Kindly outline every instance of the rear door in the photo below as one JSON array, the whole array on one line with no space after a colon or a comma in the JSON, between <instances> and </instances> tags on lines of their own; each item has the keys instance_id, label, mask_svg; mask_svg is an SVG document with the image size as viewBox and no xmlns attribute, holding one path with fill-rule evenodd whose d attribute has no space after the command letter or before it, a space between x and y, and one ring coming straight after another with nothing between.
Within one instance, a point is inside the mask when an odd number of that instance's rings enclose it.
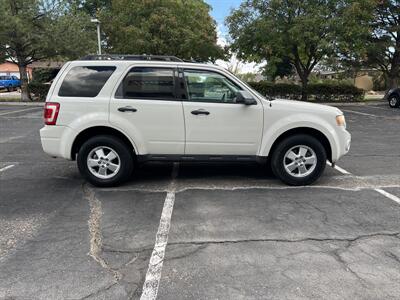
<instances>
[{"instance_id":1,"label":"rear door","mask_svg":"<svg viewBox=\"0 0 400 300\"><path fill-rule=\"evenodd\" d=\"M121 79L116 90L111 99L110 104L110 120L111 124L121 129L130 136L138 149L140 154L153 154L151 155L167 154L184 155L184 120L182 103L176 93L177 69L175 66L162 65L135 65L130 68Z\"/></svg>"},{"instance_id":2,"label":"rear door","mask_svg":"<svg viewBox=\"0 0 400 300\"><path fill-rule=\"evenodd\" d=\"M253 156L257 155L261 141L263 124L263 108L258 99L256 105L248 105L240 104L235 102L237 92L243 88L222 72L190 68L192 69L182 69L186 84L188 97L187 101L183 101L185 118L186 140L185 155L238 155Z\"/></svg>"}]
</instances>

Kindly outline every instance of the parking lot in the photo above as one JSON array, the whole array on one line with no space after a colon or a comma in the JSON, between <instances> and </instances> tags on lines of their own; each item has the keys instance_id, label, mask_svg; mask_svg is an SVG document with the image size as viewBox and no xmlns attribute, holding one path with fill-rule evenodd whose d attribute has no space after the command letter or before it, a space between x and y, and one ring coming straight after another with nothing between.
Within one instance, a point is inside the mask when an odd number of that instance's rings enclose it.
<instances>
[{"instance_id":1,"label":"parking lot","mask_svg":"<svg viewBox=\"0 0 400 300\"><path fill-rule=\"evenodd\" d=\"M328 166L322 179L311 187L288 187L279 182L265 166L249 164L148 164L140 167L129 182L117 188L98 189L81 180L75 163L49 157L42 152L38 131L42 126L42 107L0 105L0 299L139 299L151 299L158 293L158 299L399 299L400 290L400 109L391 109L385 105L343 106L349 129L353 137L352 150L338 164L335 170Z\"/></svg>"}]
</instances>

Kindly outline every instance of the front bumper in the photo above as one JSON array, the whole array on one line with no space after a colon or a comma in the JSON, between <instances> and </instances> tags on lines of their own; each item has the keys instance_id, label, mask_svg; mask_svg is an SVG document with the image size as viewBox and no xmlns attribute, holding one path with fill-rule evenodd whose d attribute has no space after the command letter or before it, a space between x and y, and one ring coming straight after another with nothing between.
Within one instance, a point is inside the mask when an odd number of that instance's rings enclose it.
<instances>
[{"instance_id":1,"label":"front bumper","mask_svg":"<svg viewBox=\"0 0 400 300\"><path fill-rule=\"evenodd\" d=\"M352 138L350 133L345 129L344 128L337 133L338 137L338 141L336 157L334 157L332 158L332 162L334 162L338 161L341 157L345 155L350 151Z\"/></svg>"}]
</instances>

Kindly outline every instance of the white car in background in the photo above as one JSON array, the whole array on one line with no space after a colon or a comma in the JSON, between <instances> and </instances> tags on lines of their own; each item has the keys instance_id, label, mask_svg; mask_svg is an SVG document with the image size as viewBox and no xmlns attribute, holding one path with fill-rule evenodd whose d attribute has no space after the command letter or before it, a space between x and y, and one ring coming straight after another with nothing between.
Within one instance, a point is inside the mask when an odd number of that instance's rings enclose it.
<instances>
[{"instance_id":1,"label":"white car in background","mask_svg":"<svg viewBox=\"0 0 400 300\"><path fill-rule=\"evenodd\" d=\"M53 156L77 161L80 172L91 183L98 186L114 186L129 178L137 163L148 161L183 161L244 162L257 161L264 164L269 158L274 174L288 185L307 185L316 181L324 171L327 160L334 164L349 151L351 136L346 130L345 118L340 110L332 107L288 100L272 100L265 98L226 70L217 66L198 63L186 63L175 57L159 56L107 56L92 56L66 63L53 82L47 96L44 112L45 125L40 131L42 145L45 152Z\"/></svg>"}]
</instances>

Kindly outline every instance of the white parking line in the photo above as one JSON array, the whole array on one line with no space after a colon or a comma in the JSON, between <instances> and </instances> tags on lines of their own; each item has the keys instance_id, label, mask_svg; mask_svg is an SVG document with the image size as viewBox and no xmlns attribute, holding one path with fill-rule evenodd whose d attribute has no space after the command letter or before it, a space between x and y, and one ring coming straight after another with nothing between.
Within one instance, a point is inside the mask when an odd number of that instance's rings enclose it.
<instances>
[{"instance_id":1,"label":"white parking line","mask_svg":"<svg viewBox=\"0 0 400 300\"><path fill-rule=\"evenodd\" d=\"M1 172L5 171L15 166L16 165L8 165L8 166L1 168L0 171Z\"/></svg>"},{"instance_id":2,"label":"white parking line","mask_svg":"<svg viewBox=\"0 0 400 300\"><path fill-rule=\"evenodd\" d=\"M172 181L169 187L169 190L165 199L160 221L156 237L156 241L149 263L148 269L142 291L141 300L153 300L157 298L158 289L161 277L163 262L165 255L165 251L168 241L168 237L175 198L175 180L178 174L178 163L175 163L173 167L172 176Z\"/></svg>"},{"instance_id":3,"label":"white parking line","mask_svg":"<svg viewBox=\"0 0 400 300\"><path fill-rule=\"evenodd\" d=\"M384 196L394 201L399 204L400 204L400 198L392 194L387 192L384 190L379 188L375 188L374 190ZM343 174L347 175L351 175L351 173L336 165L334 168ZM330 166L332 166L333 165L329 162L326 163Z\"/></svg>"},{"instance_id":4,"label":"white parking line","mask_svg":"<svg viewBox=\"0 0 400 300\"><path fill-rule=\"evenodd\" d=\"M381 189L377 188L373 190L375 190L375 191L392 200L399 204L400 204L400 198L399 198L396 196Z\"/></svg>"},{"instance_id":5,"label":"white parking line","mask_svg":"<svg viewBox=\"0 0 400 300\"><path fill-rule=\"evenodd\" d=\"M40 111L39 107L34 107L32 108L33 107L25 109L11 111L0 113L0 116L2 116L16 113L21 112L29 111L33 110L37 110Z\"/></svg>"},{"instance_id":6,"label":"white parking line","mask_svg":"<svg viewBox=\"0 0 400 300\"><path fill-rule=\"evenodd\" d=\"M0 144L5 143L18 139L24 138L27 136L13 136L15 137L0 138Z\"/></svg>"},{"instance_id":7,"label":"white parking line","mask_svg":"<svg viewBox=\"0 0 400 300\"><path fill-rule=\"evenodd\" d=\"M345 175L351 175L351 173L340 167L336 165L335 165L334 169L335 169L341 173ZM327 160L327 165L331 166L332 168L332 164L328 161Z\"/></svg>"},{"instance_id":8,"label":"white parking line","mask_svg":"<svg viewBox=\"0 0 400 300\"><path fill-rule=\"evenodd\" d=\"M365 116L374 117L378 117L377 115L366 113L356 111L352 110L343 109L342 111L346 112L350 112L351 113Z\"/></svg>"}]
</instances>

